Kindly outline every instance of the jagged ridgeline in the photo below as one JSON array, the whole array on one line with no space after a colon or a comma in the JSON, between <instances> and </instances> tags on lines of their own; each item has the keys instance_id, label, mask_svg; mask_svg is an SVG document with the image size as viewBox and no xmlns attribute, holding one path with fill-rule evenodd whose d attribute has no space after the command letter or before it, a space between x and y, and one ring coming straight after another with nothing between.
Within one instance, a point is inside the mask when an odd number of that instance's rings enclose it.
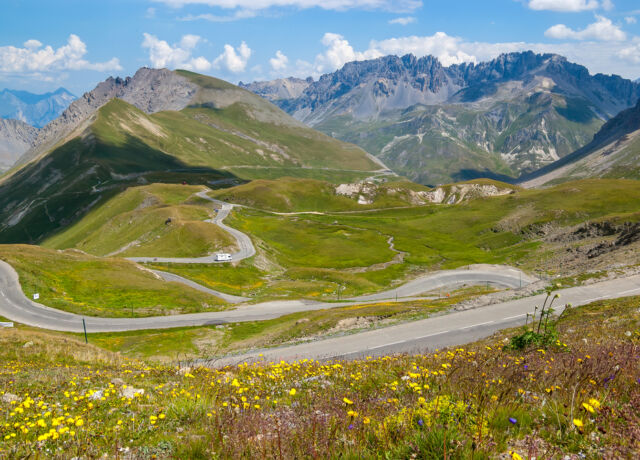
<instances>
[{"instance_id":1,"label":"jagged ridgeline","mask_svg":"<svg viewBox=\"0 0 640 460\"><path fill-rule=\"evenodd\" d=\"M636 104L640 95L640 84L617 76L591 75L585 67L570 62L558 55L523 52L503 55L489 62L444 66L434 57L388 56L372 60L349 63L336 72L324 75L318 81L289 79L255 83L243 86L269 99L296 118L334 137L357 144L378 157L394 171L424 184L435 184L485 177L507 180L535 170L567 155L587 144L603 123L621 111Z\"/></svg>"},{"instance_id":2,"label":"jagged ridgeline","mask_svg":"<svg viewBox=\"0 0 640 460\"><path fill-rule=\"evenodd\" d=\"M311 177L334 181L354 180L368 176L382 167L360 148L332 138L305 126L275 106L250 92L220 80L184 71L155 70L142 68L131 79L110 78L72 103L62 115L38 131L34 145L0 181L0 243L35 243L77 220L98 204L132 185L159 182L201 184L286 176Z\"/></svg>"}]
</instances>

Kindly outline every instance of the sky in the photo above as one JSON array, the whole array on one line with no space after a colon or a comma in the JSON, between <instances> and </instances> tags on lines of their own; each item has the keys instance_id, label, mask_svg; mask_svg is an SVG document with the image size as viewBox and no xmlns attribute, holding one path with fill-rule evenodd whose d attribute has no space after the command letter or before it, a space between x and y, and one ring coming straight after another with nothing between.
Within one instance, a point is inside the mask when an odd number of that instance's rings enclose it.
<instances>
[{"instance_id":1,"label":"sky","mask_svg":"<svg viewBox=\"0 0 640 460\"><path fill-rule=\"evenodd\" d=\"M55 0L0 0L0 88L20 89L40 93L64 87L78 96L109 76L129 76L142 66L188 69L236 83L292 76L304 78L334 71L349 61L370 59L390 54L435 55L444 65L491 60L502 53L526 50L556 53L587 67L591 73L617 74L630 79L640 78L640 2L636 0Z\"/></svg>"}]
</instances>

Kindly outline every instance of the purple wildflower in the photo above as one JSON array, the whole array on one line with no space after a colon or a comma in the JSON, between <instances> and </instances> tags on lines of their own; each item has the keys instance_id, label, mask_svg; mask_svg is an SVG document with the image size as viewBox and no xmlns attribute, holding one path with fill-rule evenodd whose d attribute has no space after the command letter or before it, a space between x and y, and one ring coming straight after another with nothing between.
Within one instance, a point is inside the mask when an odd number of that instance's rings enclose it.
<instances>
[{"instance_id":1,"label":"purple wildflower","mask_svg":"<svg viewBox=\"0 0 640 460\"><path fill-rule=\"evenodd\" d=\"M424 424L423 420L421 419L419 419L417 423L418 423L418 425L422 427Z\"/></svg>"},{"instance_id":2,"label":"purple wildflower","mask_svg":"<svg viewBox=\"0 0 640 460\"><path fill-rule=\"evenodd\" d=\"M510 417L509 420L510 423L515 425L517 423L517 419L512 417Z\"/></svg>"}]
</instances>

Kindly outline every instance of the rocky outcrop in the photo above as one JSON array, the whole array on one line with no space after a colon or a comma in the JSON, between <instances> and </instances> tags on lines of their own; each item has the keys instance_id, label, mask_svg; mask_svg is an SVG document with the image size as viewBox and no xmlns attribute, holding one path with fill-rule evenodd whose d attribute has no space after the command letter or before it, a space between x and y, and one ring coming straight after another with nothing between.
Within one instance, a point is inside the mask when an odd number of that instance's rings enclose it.
<instances>
[{"instance_id":1,"label":"rocky outcrop","mask_svg":"<svg viewBox=\"0 0 640 460\"><path fill-rule=\"evenodd\" d=\"M376 198L383 194L391 196L403 195L408 203L412 205L424 205L429 203L438 204L456 204L473 199L511 194L515 193L515 189L507 186L502 187L492 184L472 183L454 184L436 188L432 190L412 190L408 188L401 188L390 186L383 186L371 181L340 184L335 189L336 195L344 196L357 200L358 204L365 205L373 204Z\"/></svg>"},{"instance_id":2,"label":"rocky outcrop","mask_svg":"<svg viewBox=\"0 0 640 460\"><path fill-rule=\"evenodd\" d=\"M237 85L252 92L270 101L275 101L285 99L291 99L300 97L313 81L311 77L305 80L291 77L288 78L278 79L271 81L257 82L246 84L241 82Z\"/></svg>"},{"instance_id":3,"label":"rocky outcrop","mask_svg":"<svg viewBox=\"0 0 640 460\"><path fill-rule=\"evenodd\" d=\"M511 188L500 188L495 185L489 184L477 184L471 183L469 184L457 184L444 187L439 187L432 191L428 192L422 192L425 199L431 203L440 204L456 204L473 199L496 196L500 196L515 193L515 190Z\"/></svg>"},{"instance_id":4,"label":"rocky outcrop","mask_svg":"<svg viewBox=\"0 0 640 460\"><path fill-rule=\"evenodd\" d=\"M21 121L12 119L4 119L0 118L0 173L9 169L21 155L34 146L38 133L38 129Z\"/></svg>"}]
</instances>

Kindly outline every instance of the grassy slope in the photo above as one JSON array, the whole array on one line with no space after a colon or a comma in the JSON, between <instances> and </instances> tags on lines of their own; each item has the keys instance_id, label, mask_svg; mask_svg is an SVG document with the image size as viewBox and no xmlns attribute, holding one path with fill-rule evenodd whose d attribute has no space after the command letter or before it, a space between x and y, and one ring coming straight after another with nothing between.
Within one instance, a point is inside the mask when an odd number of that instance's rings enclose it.
<instances>
[{"instance_id":1,"label":"grassy slope","mask_svg":"<svg viewBox=\"0 0 640 460\"><path fill-rule=\"evenodd\" d=\"M135 458L273 458L341 457L346 458L438 458L445 453L448 459L489 459L516 452L520 457L563 457L567 454L589 458L633 458L640 447L637 435L640 424L637 347L640 339L638 297L600 302L571 311L557 323L561 344L542 351L533 348L522 351L509 351L502 340L514 332L501 333L490 340L433 354L386 357L348 362L307 361L176 372L176 368L126 361L117 355L57 334L19 330L0 331L0 386L8 398L17 397L15 405L0 404L0 418L7 421L0 426L0 457L17 458L41 452L49 458L98 457L117 446L126 447ZM124 385L146 391L133 399L123 398ZM103 391L98 397L88 397L97 390Z\"/></svg>"},{"instance_id":2,"label":"grassy slope","mask_svg":"<svg viewBox=\"0 0 640 460\"><path fill-rule=\"evenodd\" d=\"M40 302L48 306L71 312L90 316L123 317L133 316L137 317L219 310L222 306L224 301L213 296L202 293L179 283L169 283L158 279L151 273L126 260L98 258L74 251L55 251L34 246L14 245L0 245L0 258L13 266L19 274L22 287L28 297L35 293L40 293Z\"/></svg>"},{"instance_id":3,"label":"grassy slope","mask_svg":"<svg viewBox=\"0 0 640 460\"><path fill-rule=\"evenodd\" d=\"M351 198L335 194L336 186L323 181L308 179L290 178L286 177L275 180L256 180L246 184L214 192L211 196L226 201L266 210L281 212L289 212L312 211L318 212L331 211L342 211L407 206L411 204L410 191L426 191L431 190L423 186L406 181L381 184L377 186L377 191L372 204L362 205L357 203L357 198Z\"/></svg>"},{"instance_id":4,"label":"grassy slope","mask_svg":"<svg viewBox=\"0 0 640 460\"><path fill-rule=\"evenodd\" d=\"M230 224L252 235L262 257L266 257L271 263L259 270L252 269L248 263L241 266L241 273L233 267L204 266L192 267L157 265L156 268L171 271L224 292L254 296L261 299L295 297L336 299L339 292L344 297L379 291L400 283L415 274L434 269L448 269L475 263L495 263L518 264L530 270L540 267L548 256L547 247L536 234L545 224L555 227L570 226L587 221L610 220L620 222L638 220L636 203L640 196L640 184L634 181L616 180L587 180L542 190L525 190L514 187L515 193L506 196L476 199L456 205L437 205L352 213L328 212L324 215L307 214L290 216L276 215L252 209L239 209L229 219ZM247 187L238 189L261 191L255 195L246 197L247 203L260 203L279 208L283 202L279 197L281 187L272 192ZM405 252L404 263L373 267L367 271L355 271L350 268L391 261L396 254L388 249L388 237L393 237L395 249ZM306 198L285 194L294 206L305 206Z\"/></svg>"},{"instance_id":5,"label":"grassy slope","mask_svg":"<svg viewBox=\"0 0 640 460\"><path fill-rule=\"evenodd\" d=\"M156 184L149 186L130 188L92 211L71 227L44 242L43 246L57 249L76 248L95 255L107 255L117 252L119 256L155 256L194 257L206 255L219 250L229 250L235 243L232 237L218 227L203 221L212 217L211 204L193 196L203 188L196 186ZM171 223L165 224L170 217Z\"/></svg>"},{"instance_id":6,"label":"grassy slope","mask_svg":"<svg viewBox=\"0 0 640 460\"><path fill-rule=\"evenodd\" d=\"M359 257L362 261L387 258L389 253L381 249L385 235L393 236L396 249L407 252L405 260L410 264L428 267L451 268L472 263L513 263L531 256L539 244L529 236L529 231L546 223L552 223L559 226L572 225L592 219L623 216L637 212L636 202L640 197L640 184L634 181L588 180L568 184L547 190L521 190L511 195L475 200L457 205L430 206L349 214L308 215L294 217L269 215L247 210L239 211L233 221L236 226L265 242L267 248L273 249L278 260L288 266L295 264L302 266L332 268L346 267L354 257ZM352 230L364 236L368 231L372 238L348 252L337 252L334 258L326 258L316 252L330 231L336 236ZM345 244L358 241L354 236L344 237ZM296 260L300 253L308 254L305 260ZM378 238L373 237L371 232L378 233Z\"/></svg>"}]
</instances>

